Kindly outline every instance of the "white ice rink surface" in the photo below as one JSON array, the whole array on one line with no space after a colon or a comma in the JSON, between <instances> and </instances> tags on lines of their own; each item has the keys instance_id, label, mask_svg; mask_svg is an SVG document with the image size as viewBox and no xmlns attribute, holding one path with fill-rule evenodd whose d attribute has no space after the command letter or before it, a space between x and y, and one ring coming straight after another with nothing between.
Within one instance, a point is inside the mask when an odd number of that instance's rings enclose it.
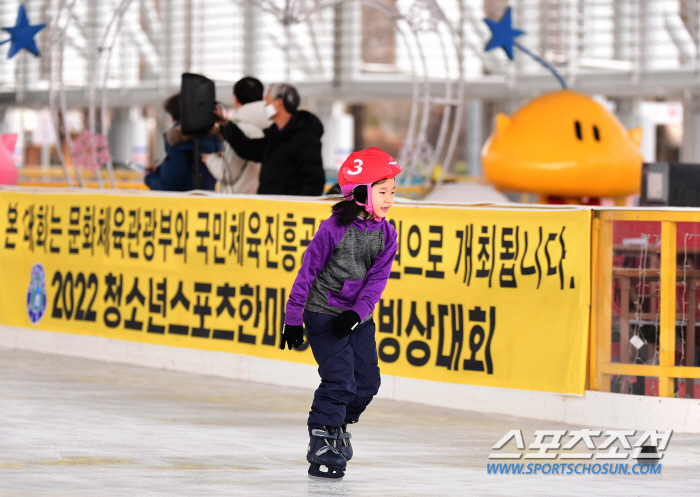
<instances>
[{"instance_id":1,"label":"white ice rink surface","mask_svg":"<svg viewBox=\"0 0 700 497\"><path fill-rule=\"evenodd\" d=\"M592 475L487 475L486 464L491 447L511 429L521 429L527 445L534 439L534 430L591 428L502 416L494 416L386 400L375 400L352 432L355 455L342 482L328 483L308 480L305 453L308 440L305 422L312 395L310 390L271 386L219 378L28 352L0 349L0 496L326 496L442 496L493 495L534 496L545 495L570 496L700 495L700 435L674 434L665 455L661 475L628 476Z\"/></svg>"}]
</instances>

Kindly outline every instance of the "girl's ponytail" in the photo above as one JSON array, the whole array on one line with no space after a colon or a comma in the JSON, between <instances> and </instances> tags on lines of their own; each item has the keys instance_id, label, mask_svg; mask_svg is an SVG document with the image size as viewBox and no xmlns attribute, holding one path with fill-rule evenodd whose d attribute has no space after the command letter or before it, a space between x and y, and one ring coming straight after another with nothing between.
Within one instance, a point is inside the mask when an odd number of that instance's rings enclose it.
<instances>
[{"instance_id":1,"label":"girl's ponytail","mask_svg":"<svg viewBox=\"0 0 700 497\"><path fill-rule=\"evenodd\" d=\"M366 212L365 208L359 205L355 200L356 200L362 203L367 203L367 185L359 185L354 190L352 196L353 200L343 200L333 205L332 209L333 213L338 215L340 224L344 226L349 225L359 216L365 216Z\"/></svg>"}]
</instances>

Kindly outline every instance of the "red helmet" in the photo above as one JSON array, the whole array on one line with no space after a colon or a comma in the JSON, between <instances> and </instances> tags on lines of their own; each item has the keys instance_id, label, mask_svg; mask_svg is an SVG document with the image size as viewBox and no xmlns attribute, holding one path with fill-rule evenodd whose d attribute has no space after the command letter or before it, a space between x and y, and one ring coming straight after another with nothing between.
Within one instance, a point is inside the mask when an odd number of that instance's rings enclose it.
<instances>
[{"instance_id":1,"label":"red helmet","mask_svg":"<svg viewBox=\"0 0 700 497\"><path fill-rule=\"evenodd\" d=\"M338 178L341 190L346 199L350 200L355 187L361 185L367 185L368 204L364 204L355 200L359 205L365 207L369 214L374 215L372 205L371 184L384 179L393 178L401 172L401 168L393 157L375 146L350 154L340 168Z\"/></svg>"},{"instance_id":2,"label":"red helmet","mask_svg":"<svg viewBox=\"0 0 700 497\"><path fill-rule=\"evenodd\" d=\"M402 171L397 162L388 154L375 146L370 148L350 154L341 166L338 177L340 186L350 185L371 184L385 178L393 178Z\"/></svg>"}]
</instances>

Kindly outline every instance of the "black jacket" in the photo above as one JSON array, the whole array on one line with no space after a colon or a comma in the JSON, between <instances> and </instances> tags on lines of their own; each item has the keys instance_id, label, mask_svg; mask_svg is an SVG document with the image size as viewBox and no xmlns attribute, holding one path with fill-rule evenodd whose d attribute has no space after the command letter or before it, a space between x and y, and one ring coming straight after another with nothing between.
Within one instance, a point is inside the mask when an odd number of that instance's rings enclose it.
<instances>
[{"instance_id":1,"label":"black jacket","mask_svg":"<svg viewBox=\"0 0 700 497\"><path fill-rule=\"evenodd\" d=\"M280 132L276 124L264 129L264 138L250 139L233 123L229 122L220 127L221 134L239 156L262 164L258 194L272 194L318 196L322 195L325 182L325 176L321 154L321 137L323 133L323 125L315 115L306 111L296 111Z\"/></svg>"}]
</instances>

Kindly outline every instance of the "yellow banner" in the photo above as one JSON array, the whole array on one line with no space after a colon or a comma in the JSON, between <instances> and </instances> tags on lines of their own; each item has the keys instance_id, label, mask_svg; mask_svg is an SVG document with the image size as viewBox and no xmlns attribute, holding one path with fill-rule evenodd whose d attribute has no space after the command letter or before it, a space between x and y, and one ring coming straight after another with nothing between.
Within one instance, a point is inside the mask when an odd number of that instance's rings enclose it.
<instances>
[{"instance_id":1,"label":"yellow banner","mask_svg":"<svg viewBox=\"0 0 700 497\"><path fill-rule=\"evenodd\" d=\"M308 345L300 352L279 349L279 331L283 322L285 304L305 250L321 222L329 216L331 203L207 197L32 193L0 191L0 324L191 348L221 351L314 364ZM381 373L421 379L532 390L582 394L584 390L590 290L590 212L585 210L531 210L408 206L396 205L389 214L398 234L398 252L387 288L374 314Z\"/></svg>"}]
</instances>

